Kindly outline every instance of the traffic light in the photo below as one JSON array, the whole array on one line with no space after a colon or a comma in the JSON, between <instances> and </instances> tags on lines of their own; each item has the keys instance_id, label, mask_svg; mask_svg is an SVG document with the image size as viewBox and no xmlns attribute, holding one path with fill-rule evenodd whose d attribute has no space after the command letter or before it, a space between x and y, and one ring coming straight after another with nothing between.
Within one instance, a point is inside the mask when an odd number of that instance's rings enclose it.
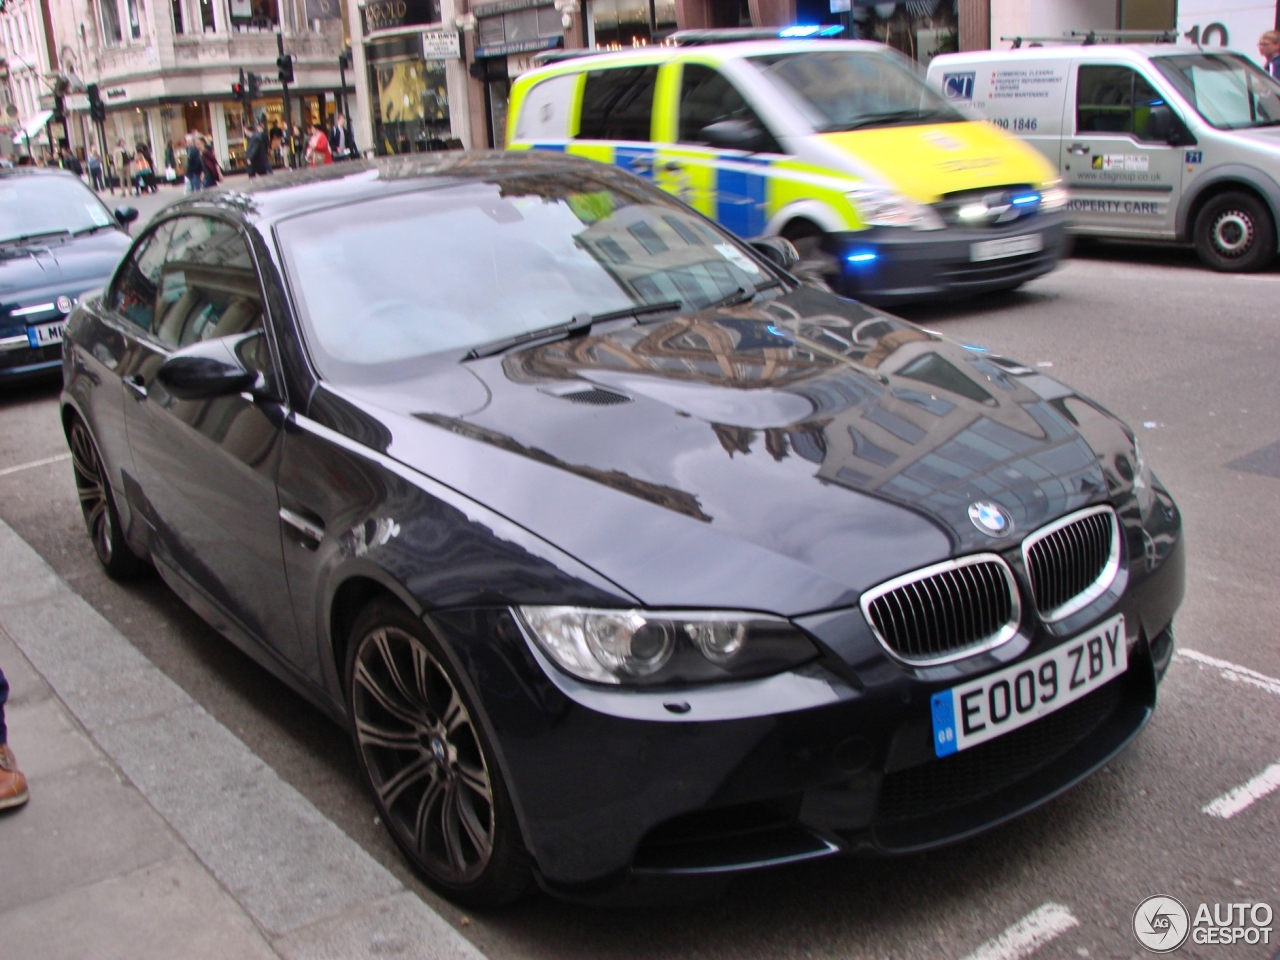
<instances>
[{"instance_id":1,"label":"traffic light","mask_svg":"<svg viewBox=\"0 0 1280 960\"><path fill-rule=\"evenodd\" d=\"M246 77L247 83L247 95L248 99L253 100L259 99L261 95L261 88L260 83L261 79L257 73L249 72Z\"/></svg>"},{"instance_id":2,"label":"traffic light","mask_svg":"<svg viewBox=\"0 0 1280 960\"><path fill-rule=\"evenodd\" d=\"M105 121L105 105L101 98L99 87L97 84L87 84L86 90L89 106L89 111L91 119L96 122L101 122Z\"/></svg>"},{"instance_id":3,"label":"traffic light","mask_svg":"<svg viewBox=\"0 0 1280 960\"><path fill-rule=\"evenodd\" d=\"M292 55L284 54L277 58L278 78L282 84L290 84L294 82L293 58Z\"/></svg>"},{"instance_id":4,"label":"traffic light","mask_svg":"<svg viewBox=\"0 0 1280 960\"><path fill-rule=\"evenodd\" d=\"M245 99L246 89L245 83L235 82L232 85L232 96L235 101L240 102Z\"/></svg>"}]
</instances>

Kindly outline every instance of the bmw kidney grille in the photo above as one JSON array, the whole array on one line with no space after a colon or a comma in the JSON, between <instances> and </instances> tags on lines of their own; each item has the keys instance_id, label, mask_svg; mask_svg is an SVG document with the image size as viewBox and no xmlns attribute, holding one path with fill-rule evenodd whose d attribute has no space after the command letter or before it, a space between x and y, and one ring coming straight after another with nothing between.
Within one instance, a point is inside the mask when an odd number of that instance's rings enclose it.
<instances>
[{"instance_id":1,"label":"bmw kidney grille","mask_svg":"<svg viewBox=\"0 0 1280 960\"><path fill-rule=\"evenodd\" d=\"M1095 600L1109 588L1119 568L1120 544L1118 521L1114 510L1107 505L1078 512L1040 529L1023 542L1024 559L1039 616L1049 622L1063 619Z\"/></svg>"}]
</instances>

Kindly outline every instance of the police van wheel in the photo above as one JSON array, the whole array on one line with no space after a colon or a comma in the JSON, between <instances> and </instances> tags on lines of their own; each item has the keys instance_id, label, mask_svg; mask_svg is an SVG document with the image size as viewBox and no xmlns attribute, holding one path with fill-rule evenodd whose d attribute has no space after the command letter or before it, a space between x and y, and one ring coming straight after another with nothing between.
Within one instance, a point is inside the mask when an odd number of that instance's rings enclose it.
<instances>
[{"instance_id":1,"label":"police van wheel","mask_svg":"<svg viewBox=\"0 0 1280 960\"><path fill-rule=\"evenodd\" d=\"M1210 199L1197 215L1194 228L1194 243L1200 259L1212 269L1227 272L1248 272L1267 268L1276 253L1275 223L1269 211L1263 203L1252 195L1241 192L1225 192Z\"/></svg>"},{"instance_id":2,"label":"police van wheel","mask_svg":"<svg viewBox=\"0 0 1280 960\"><path fill-rule=\"evenodd\" d=\"M800 259L792 268L792 273L802 279L825 283L837 277L839 273L838 259L831 249L832 245L829 236L814 224L807 221L794 221L784 228L781 235L795 246Z\"/></svg>"}]
</instances>

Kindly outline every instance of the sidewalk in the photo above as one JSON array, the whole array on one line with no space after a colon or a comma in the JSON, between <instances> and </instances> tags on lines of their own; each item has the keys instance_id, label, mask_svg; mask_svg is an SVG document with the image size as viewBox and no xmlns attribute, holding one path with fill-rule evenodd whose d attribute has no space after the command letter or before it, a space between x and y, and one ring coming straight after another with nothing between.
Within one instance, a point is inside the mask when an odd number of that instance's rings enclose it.
<instances>
[{"instance_id":1,"label":"sidewalk","mask_svg":"<svg viewBox=\"0 0 1280 960\"><path fill-rule=\"evenodd\" d=\"M10 527L0 521L0 662L13 688L6 711L11 745L30 781L31 801L23 808L0 813L0 959L241 960L353 960L366 957L483 960L483 955L158 670L50 569Z\"/></svg>"}]
</instances>

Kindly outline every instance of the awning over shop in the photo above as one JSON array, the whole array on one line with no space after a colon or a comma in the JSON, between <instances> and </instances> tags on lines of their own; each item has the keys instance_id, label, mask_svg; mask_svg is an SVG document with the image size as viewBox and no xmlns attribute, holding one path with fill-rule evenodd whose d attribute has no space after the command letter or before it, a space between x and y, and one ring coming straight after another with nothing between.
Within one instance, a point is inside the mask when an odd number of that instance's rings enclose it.
<instances>
[{"instance_id":1,"label":"awning over shop","mask_svg":"<svg viewBox=\"0 0 1280 960\"><path fill-rule=\"evenodd\" d=\"M30 139L35 139L53 116L53 110L44 110L33 116L26 124L23 130L14 135L13 140L14 144L21 144Z\"/></svg>"}]
</instances>

